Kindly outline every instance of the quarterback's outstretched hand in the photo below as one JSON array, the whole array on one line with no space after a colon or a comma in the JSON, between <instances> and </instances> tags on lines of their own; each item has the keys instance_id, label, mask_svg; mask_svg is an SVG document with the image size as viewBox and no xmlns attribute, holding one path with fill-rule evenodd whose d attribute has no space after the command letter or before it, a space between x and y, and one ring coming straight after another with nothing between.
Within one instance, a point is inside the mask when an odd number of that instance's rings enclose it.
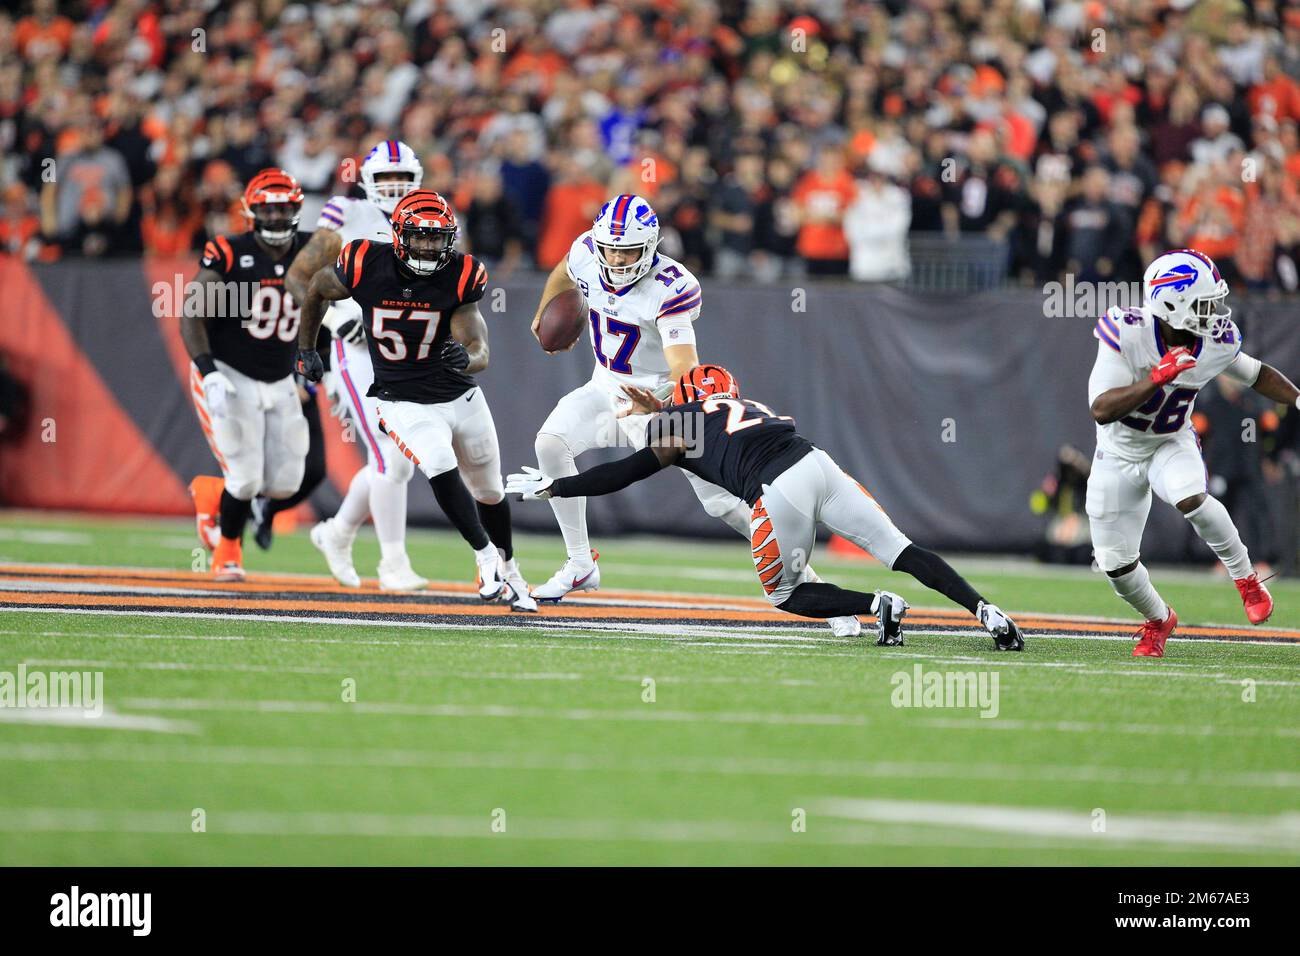
<instances>
[{"instance_id":1,"label":"quarterback's outstretched hand","mask_svg":"<svg viewBox=\"0 0 1300 956\"><path fill-rule=\"evenodd\" d=\"M539 469L528 466L522 466L524 472L507 475L505 490L507 494L517 493L521 495L523 500L549 500L552 496L549 489L554 479L543 474Z\"/></svg>"},{"instance_id":2,"label":"quarterback's outstretched hand","mask_svg":"<svg viewBox=\"0 0 1300 956\"><path fill-rule=\"evenodd\" d=\"M617 417L621 418L633 415L654 413L662 409L665 405L654 392L648 389L635 386L626 385L621 388L631 404L618 412Z\"/></svg>"},{"instance_id":3,"label":"quarterback's outstretched hand","mask_svg":"<svg viewBox=\"0 0 1300 956\"><path fill-rule=\"evenodd\" d=\"M300 349L295 364L295 370L308 381L314 383L322 381L324 372L324 364L318 352L313 349Z\"/></svg>"},{"instance_id":4,"label":"quarterback's outstretched hand","mask_svg":"<svg viewBox=\"0 0 1300 956\"><path fill-rule=\"evenodd\" d=\"M229 399L235 392L235 387L229 378L219 371L214 371L203 377L202 382L205 403L210 414L216 416L222 415L226 412Z\"/></svg>"},{"instance_id":5,"label":"quarterback's outstretched hand","mask_svg":"<svg viewBox=\"0 0 1300 956\"><path fill-rule=\"evenodd\" d=\"M1151 370L1150 377L1151 381L1158 386L1163 386L1167 384L1183 372L1196 368L1197 361L1188 348L1180 346L1167 351L1156 366Z\"/></svg>"}]
</instances>

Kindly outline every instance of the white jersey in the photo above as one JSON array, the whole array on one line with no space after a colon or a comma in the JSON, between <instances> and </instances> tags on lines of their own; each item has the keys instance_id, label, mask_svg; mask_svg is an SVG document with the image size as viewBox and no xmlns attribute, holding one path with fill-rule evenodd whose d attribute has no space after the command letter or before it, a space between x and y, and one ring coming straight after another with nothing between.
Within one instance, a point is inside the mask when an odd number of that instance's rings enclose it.
<instances>
[{"instance_id":1,"label":"white jersey","mask_svg":"<svg viewBox=\"0 0 1300 956\"><path fill-rule=\"evenodd\" d=\"M574 240L566 260L567 273L583 293L589 310L588 335L596 360L592 380L613 391L626 384L652 388L669 381L670 368L664 354L665 346L695 344L692 323L700 314L702 292L698 281L687 268L665 255L657 254L650 271L637 282L618 291L607 286L600 273L594 242L589 231Z\"/></svg>"},{"instance_id":2,"label":"white jersey","mask_svg":"<svg viewBox=\"0 0 1300 956\"><path fill-rule=\"evenodd\" d=\"M368 239L387 243L392 241L392 228L390 215L369 200L335 196L324 205L317 222L316 229L327 229L338 233L344 246L355 239ZM340 324L351 318L361 318L361 308L351 298L330 303L324 318L324 325L332 331ZM358 353L365 352L367 347L363 344L351 348Z\"/></svg>"},{"instance_id":3,"label":"white jersey","mask_svg":"<svg viewBox=\"0 0 1300 956\"><path fill-rule=\"evenodd\" d=\"M1197 338L1192 351L1198 364L1158 390L1150 400L1120 420L1097 427L1097 447L1104 452L1129 461L1140 461L1150 458L1161 445L1193 429L1191 412L1199 390L1223 372L1246 385L1252 385L1259 376L1260 362L1242 352L1241 334L1234 324L1225 320L1209 335ZM1093 333L1099 342L1098 353L1089 382L1089 405L1106 390L1131 385L1147 377L1167 350L1159 321L1141 308L1123 309L1115 306L1099 319Z\"/></svg>"}]
</instances>

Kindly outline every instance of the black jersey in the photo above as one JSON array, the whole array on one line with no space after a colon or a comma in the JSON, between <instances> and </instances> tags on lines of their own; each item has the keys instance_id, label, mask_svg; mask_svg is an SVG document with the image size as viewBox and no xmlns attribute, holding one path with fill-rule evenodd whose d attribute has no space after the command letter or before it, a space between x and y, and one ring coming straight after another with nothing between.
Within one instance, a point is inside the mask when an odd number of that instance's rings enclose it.
<instances>
[{"instance_id":1,"label":"black jersey","mask_svg":"<svg viewBox=\"0 0 1300 956\"><path fill-rule=\"evenodd\" d=\"M279 259L272 258L250 233L218 237L206 243L200 259L201 268L217 272L225 286L221 290L205 289L205 323L212 355L245 375L263 381L277 381L291 374L296 355L300 307L284 286L285 277L296 254L307 242L311 233L298 232L287 252Z\"/></svg>"},{"instance_id":2,"label":"black jersey","mask_svg":"<svg viewBox=\"0 0 1300 956\"><path fill-rule=\"evenodd\" d=\"M462 305L482 299L487 283L487 268L474 257L454 252L446 266L431 275L416 275L400 265L391 245L359 238L342 247L334 272L362 309L364 327L375 376L369 394L386 400L433 404L450 402L476 386L473 376L448 365L442 353L451 335L451 314Z\"/></svg>"},{"instance_id":3,"label":"black jersey","mask_svg":"<svg viewBox=\"0 0 1300 956\"><path fill-rule=\"evenodd\" d=\"M778 415L765 405L751 400L712 396L704 400L671 406L651 417L647 427L647 444L654 444L660 436L677 436L685 442L685 450L677 465L753 504L763 493L762 488L813 450L813 445L795 432L793 417Z\"/></svg>"}]
</instances>

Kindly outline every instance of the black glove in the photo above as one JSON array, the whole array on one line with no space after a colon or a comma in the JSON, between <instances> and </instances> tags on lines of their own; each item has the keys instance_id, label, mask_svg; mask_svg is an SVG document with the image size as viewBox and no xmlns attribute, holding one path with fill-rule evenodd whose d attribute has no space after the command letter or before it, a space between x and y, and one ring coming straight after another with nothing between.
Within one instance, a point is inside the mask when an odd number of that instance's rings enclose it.
<instances>
[{"instance_id":1,"label":"black glove","mask_svg":"<svg viewBox=\"0 0 1300 956\"><path fill-rule=\"evenodd\" d=\"M364 329L360 318L354 318L341 323L334 331L335 337L351 345L359 345L364 343Z\"/></svg>"},{"instance_id":2,"label":"black glove","mask_svg":"<svg viewBox=\"0 0 1300 956\"><path fill-rule=\"evenodd\" d=\"M464 371L469 365L469 358L468 353L464 346L453 338L448 338L441 352L441 360L447 367L459 371Z\"/></svg>"},{"instance_id":3,"label":"black glove","mask_svg":"<svg viewBox=\"0 0 1300 956\"><path fill-rule=\"evenodd\" d=\"M321 381L324 373L324 364L318 352L313 349L300 349L297 358L294 370L309 382L315 383Z\"/></svg>"}]
</instances>

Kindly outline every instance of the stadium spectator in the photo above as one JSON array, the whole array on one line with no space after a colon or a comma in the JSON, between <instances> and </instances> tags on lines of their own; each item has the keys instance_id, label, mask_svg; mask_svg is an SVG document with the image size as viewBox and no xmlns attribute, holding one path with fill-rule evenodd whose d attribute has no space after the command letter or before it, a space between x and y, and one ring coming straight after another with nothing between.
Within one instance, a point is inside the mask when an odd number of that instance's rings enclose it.
<instances>
[{"instance_id":1,"label":"stadium spectator","mask_svg":"<svg viewBox=\"0 0 1300 956\"><path fill-rule=\"evenodd\" d=\"M891 182L879 171L872 170L857 185L856 197L847 208L844 219L844 230L850 249L850 275L854 280L867 282L906 280L910 272L907 238L911 219L910 198L905 190Z\"/></svg>"},{"instance_id":2,"label":"stadium spectator","mask_svg":"<svg viewBox=\"0 0 1300 956\"><path fill-rule=\"evenodd\" d=\"M507 275L519 266L522 254L519 216L514 204L503 192L501 176L494 168L479 170L474 179L473 197L466 207L465 250L483 259L501 276Z\"/></svg>"},{"instance_id":3,"label":"stadium spectator","mask_svg":"<svg viewBox=\"0 0 1300 956\"><path fill-rule=\"evenodd\" d=\"M1235 276L1234 251L1258 258L1254 242L1241 243L1243 178L1224 167L1245 157L1276 162L1284 185L1300 180L1300 12L1293 1L1253 0L1104 4L945 0L922 3L776 0L591 3L586 0L367 0L241 0L226 4L179 0L26 0L18 14L0 13L0 187L20 181L39 194L46 237L112 255L201 242L228 219L230 189L269 164L286 165L316 201L357 184L347 173L378 139L404 137L427 165L426 183L462 203L474 201L474 169L499 164L502 194L516 210L521 257L544 267L561 255L595 201L629 187L659 205L666 236L699 269L734 275L742 262L766 280L801 270L840 275L850 270L843 219L869 169L909 192L911 230L1009 241L1017 278L1065 265L1066 211L1080 212L1093 166L1108 171L1109 202L1129 221L1130 242L1114 274L1131 277L1139 250L1217 239L1221 267ZM1283 273L1252 260L1245 270L1276 289ZM86 127L98 127L103 146L76 145ZM203 224L191 234L161 223L190 223L196 213ZM1097 28L1104 28L1107 50L1094 49ZM42 177L57 157L58 183Z\"/></svg>"}]
</instances>

